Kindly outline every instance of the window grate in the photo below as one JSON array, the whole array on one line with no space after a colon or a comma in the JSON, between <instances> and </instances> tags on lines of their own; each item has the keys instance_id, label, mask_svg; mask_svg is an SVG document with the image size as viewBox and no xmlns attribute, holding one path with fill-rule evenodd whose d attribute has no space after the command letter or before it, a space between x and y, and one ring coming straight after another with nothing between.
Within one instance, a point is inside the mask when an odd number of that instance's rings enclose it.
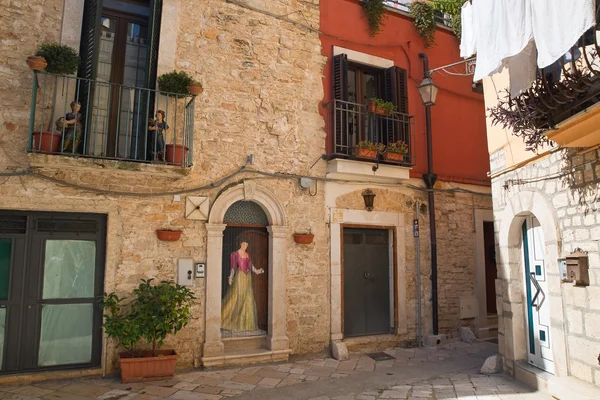
<instances>
[{"instance_id":1,"label":"window grate","mask_svg":"<svg viewBox=\"0 0 600 400\"><path fill-rule=\"evenodd\" d=\"M6 215L0 215L0 233L26 234L27 216Z\"/></svg>"},{"instance_id":2,"label":"window grate","mask_svg":"<svg viewBox=\"0 0 600 400\"><path fill-rule=\"evenodd\" d=\"M97 221L93 220L71 219L45 218L41 218L37 220L36 229L39 232L44 232L59 233L63 232L76 233L96 233L98 228Z\"/></svg>"}]
</instances>

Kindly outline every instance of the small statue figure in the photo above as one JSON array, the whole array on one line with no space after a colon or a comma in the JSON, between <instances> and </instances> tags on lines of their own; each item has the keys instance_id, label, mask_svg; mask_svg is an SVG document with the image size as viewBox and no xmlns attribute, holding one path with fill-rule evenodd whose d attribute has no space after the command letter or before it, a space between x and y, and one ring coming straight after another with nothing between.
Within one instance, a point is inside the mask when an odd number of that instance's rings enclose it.
<instances>
[{"instance_id":1,"label":"small statue figure","mask_svg":"<svg viewBox=\"0 0 600 400\"><path fill-rule=\"evenodd\" d=\"M151 161L164 161L165 142L164 137L169 127L166 121L166 113L162 110L158 110L156 114L156 121L150 118L148 124L149 138L148 147L148 151L151 156Z\"/></svg>"},{"instance_id":2,"label":"small statue figure","mask_svg":"<svg viewBox=\"0 0 600 400\"><path fill-rule=\"evenodd\" d=\"M70 103L71 113L66 113L64 117L59 118L56 122L56 129L63 133L63 142L62 151L73 153L78 152L82 137L83 130L82 127L82 117L79 111L81 108L81 104L77 100Z\"/></svg>"}]
</instances>

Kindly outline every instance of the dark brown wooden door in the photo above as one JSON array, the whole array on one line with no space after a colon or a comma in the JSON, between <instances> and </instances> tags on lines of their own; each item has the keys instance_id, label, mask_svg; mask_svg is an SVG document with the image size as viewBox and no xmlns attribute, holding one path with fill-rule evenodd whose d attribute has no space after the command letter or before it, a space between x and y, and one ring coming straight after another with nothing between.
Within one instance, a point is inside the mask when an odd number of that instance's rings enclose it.
<instances>
[{"instance_id":1,"label":"dark brown wooden door","mask_svg":"<svg viewBox=\"0 0 600 400\"><path fill-rule=\"evenodd\" d=\"M495 250L494 227L493 222L484 222L484 235L485 257L486 285L486 302L488 314L494 314L497 312L496 307L496 300L495 281L497 277L497 271L495 257Z\"/></svg>"},{"instance_id":2,"label":"dark brown wooden door","mask_svg":"<svg viewBox=\"0 0 600 400\"><path fill-rule=\"evenodd\" d=\"M388 230L370 229L343 228L343 258L344 318L344 336L348 337L390 333L391 329L390 316L390 301L389 234Z\"/></svg>"}]
</instances>

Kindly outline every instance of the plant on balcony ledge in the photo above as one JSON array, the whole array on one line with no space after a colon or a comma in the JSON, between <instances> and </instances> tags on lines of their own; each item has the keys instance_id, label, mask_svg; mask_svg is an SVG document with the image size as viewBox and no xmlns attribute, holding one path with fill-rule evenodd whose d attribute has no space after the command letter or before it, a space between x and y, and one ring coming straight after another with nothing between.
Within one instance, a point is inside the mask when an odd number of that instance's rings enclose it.
<instances>
[{"instance_id":1,"label":"plant on balcony ledge","mask_svg":"<svg viewBox=\"0 0 600 400\"><path fill-rule=\"evenodd\" d=\"M381 153L385 147L382 143L375 143L368 141L360 141L357 145L355 151L355 156L357 157L371 159L376 159L379 153Z\"/></svg>"},{"instance_id":2,"label":"plant on balcony ledge","mask_svg":"<svg viewBox=\"0 0 600 400\"><path fill-rule=\"evenodd\" d=\"M409 10L411 17L413 17L415 27L420 36L425 40L425 47L429 48L435 44L435 39L434 37L437 25L435 18L435 8L431 3L423 1L418 1L410 4Z\"/></svg>"},{"instance_id":3,"label":"plant on balcony ledge","mask_svg":"<svg viewBox=\"0 0 600 400\"><path fill-rule=\"evenodd\" d=\"M190 85L198 84L191 76L184 71L173 71L162 75L157 78L159 91L168 96L185 96L190 94L189 89Z\"/></svg>"},{"instance_id":4,"label":"plant on balcony ledge","mask_svg":"<svg viewBox=\"0 0 600 400\"><path fill-rule=\"evenodd\" d=\"M385 101L381 99L377 98L371 98L367 106L368 108L368 112L373 114L382 115L389 115L396 111L397 107L391 102Z\"/></svg>"},{"instance_id":5,"label":"plant on balcony ledge","mask_svg":"<svg viewBox=\"0 0 600 400\"><path fill-rule=\"evenodd\" d=\"M400 162L404 161L404 157L408 154L408 145L404 142L400 140L396 142L388 143L383 152L384 159L387 161L395 161Z\"/></svg>"},{"instance_id":6,"label":"plant on balcony ledge","mask_svg":"<svg viewBox=\"0 0 600 400\"><path fill-rule=\"evenodd\" d=\"M43 43L38 48L34 56L44 58L47 63L45 70L50 73L61 75L71 75L76 73L80 63L80 58L78 54L75 50L68 46L55 43ZM38 63L36 67L40 66Z\"/></svg>"}]
</instances>

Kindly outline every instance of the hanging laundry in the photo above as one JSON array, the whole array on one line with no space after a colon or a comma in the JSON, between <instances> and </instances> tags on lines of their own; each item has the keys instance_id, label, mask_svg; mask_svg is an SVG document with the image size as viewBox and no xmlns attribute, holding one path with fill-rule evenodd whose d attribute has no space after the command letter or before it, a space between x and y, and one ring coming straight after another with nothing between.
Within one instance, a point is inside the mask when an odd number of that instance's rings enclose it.
<instances>
[{"instance_id":1,"label":"hanging laundry","mask_svg":"<svg viewBox=\"0 0 600 400\"><path fill-rule=\"evenodd\" d=\"M460 50L460 57L467 58L471 56L476 53L476 34L474 30L473 8L472 4L467 0L461 9L461 26L462 26Z\"/></svg>"},{"instance_id":2,"label":"hanging laundry","mask_svg":"<svg viewBox=\"0 0 600 400\"><path fill-rule=\"evenodd\" d=\"M595 13L594 0L529 0L531 4L533 33L538 53L537 64L540 69L552 64L563 56L579 39L588 29L595 25Z\"/></svg>"}]
</instances>

